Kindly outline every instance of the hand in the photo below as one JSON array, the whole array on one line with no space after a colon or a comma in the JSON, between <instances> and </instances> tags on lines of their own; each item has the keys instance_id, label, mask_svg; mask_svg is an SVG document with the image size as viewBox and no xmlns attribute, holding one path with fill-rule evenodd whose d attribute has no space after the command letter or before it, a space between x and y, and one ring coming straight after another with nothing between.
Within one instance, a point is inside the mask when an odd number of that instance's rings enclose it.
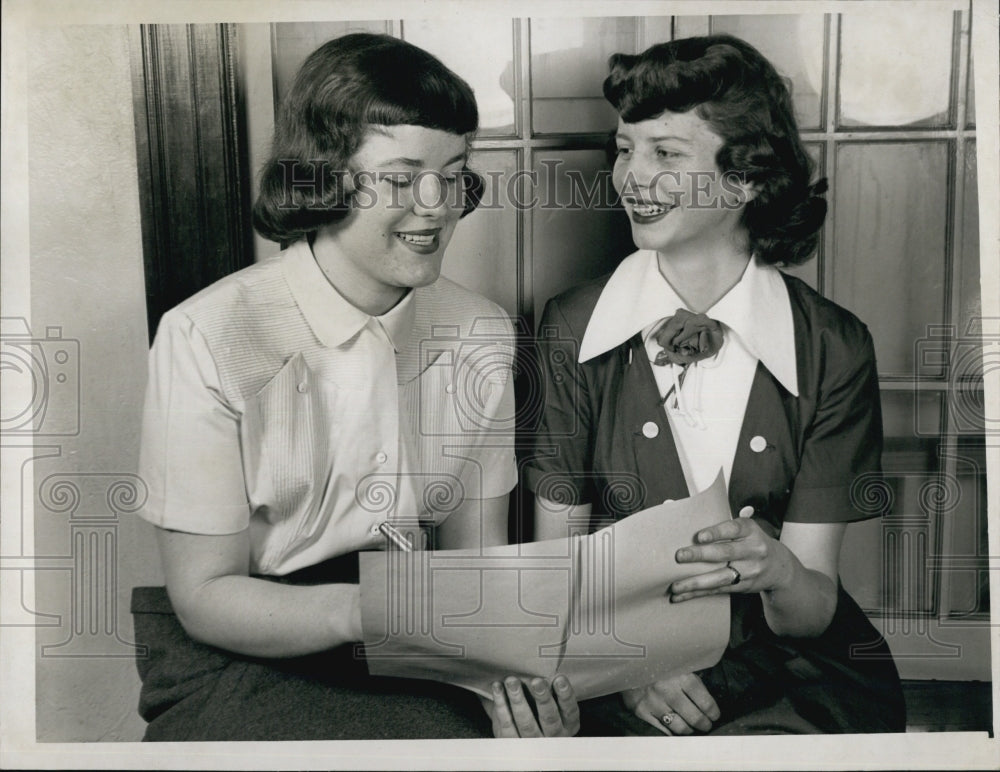
<instances>
[{"instance_id":1,"label":"hand","mask_svg":"<svg viewBox=\"0 0 1000 772\"><path fill-rule=\"evenodd\" d=\"M580 725L578 705L569 680L563 675L557 675L550 686L547 680L539 677L531 679L528 686L537 714L537 718L526 698L521 680L515 677L507 677L503 683L493 682L493 702L483 699L484 706L491 718L495 737L548 737L573 736L579 731Z\"/></svg>"},{"instance_id":2,"label":"hand","mask_svg":"<svg viewBox=\"0 0 1000 772\"><path fill-rule=\"evenodd\" d=\"M794 571L794 559L787 547L769 536L751 519L739 518L726 521L698 532L695 536L695 545L679 549L675 556L678 564L702 562L727 563L723 567L673 582L668 589L671 602L680 602L703 596L734 592L757 593L787 585Z\"/></svg>"},{"instance_id":3,"label":"hand","mask_svg":"<svg viewBox=\"0 0 1000 772\"><path fill-rule=\"evenodd\" d=\"M629 690L622 693L626 707L637 716L667 735L691 735L694 731L709 732L720 716L720 711L714 699L696 674L688 673L658 681L645 687Z\"/></svg>"}]
</instances>

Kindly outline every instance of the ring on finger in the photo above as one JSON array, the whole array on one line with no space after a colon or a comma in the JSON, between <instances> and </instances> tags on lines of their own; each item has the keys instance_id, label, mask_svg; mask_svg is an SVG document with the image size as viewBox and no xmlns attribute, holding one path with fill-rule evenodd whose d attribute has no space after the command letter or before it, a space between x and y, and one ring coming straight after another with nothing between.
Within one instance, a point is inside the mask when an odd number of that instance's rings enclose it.
<instances>
[{"instance_id":1,"label":"ring on finger","mask_svg":"<svg viewBox=\"0 0 1000 772\"><path fill-rule=\"evenodd\" d=\"M725 567L733 572L733 580L728 584L732 585L730 586L738 584L741 580L741 575L739 571L730 563L732 562L727 562Z\"/></svg>"},{"instance_id":2,"label":"ring on finger","mask_svg":"<svg viewBox=\"0 0 1000 772\"><path fill-rule=\"evenodd\" d=\"M676 716L675 713L670 712L663 715L659 718L660 721L665 727L670 725Z\"/></svg>"}]
</instances>

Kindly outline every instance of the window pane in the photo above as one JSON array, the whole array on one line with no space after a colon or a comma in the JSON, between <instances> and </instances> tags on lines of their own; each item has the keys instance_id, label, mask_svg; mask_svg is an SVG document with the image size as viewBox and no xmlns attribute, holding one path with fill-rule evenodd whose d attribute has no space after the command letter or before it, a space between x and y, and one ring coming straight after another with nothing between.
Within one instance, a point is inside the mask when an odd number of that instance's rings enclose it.
<instances>
[{"instance_id":1,"label":"window pane","mask_svg":"<svg viewBox=\"0 0 1000 772\"><path fill-rule=\"evenodd\" d=\"M974 63L972 54L970 49L967 89L967 107L966 122L968 127L974 128L976 124L975 109L975 94Z\"/></svg>"},{"instance_id":2,"label":"window pane","mask_svg":"<svg viewBox=\"0 0 1000 772\"><path fill-rule=\"evenodd\" d=\"M947 252L948 182L948 142L844 144L839 147L835 163L834 212L833 299L856 313L870 327L875 343L881 376L943 376L943 369L935 362L915 362L914 346L927 335L927 325L944 323Z\"/></svg>"},{"instance_id":3,"label":"window pane","mask_svg":"<svg viewBox=\"0 0 1000 772\"><path fill-rule=\"evenodd\" d=\"M631 239L631 230L623 210L600 203L586 204L587 188L594 190L594 185L609 183L609 172L604 152L596 150L577 151L546 151L535 155L534 172L537 176L536 192L537 204L532 207L532 273L536 323L547 300L571 286L602 275L614 269L622 257L635 249Z\"/></svg>"},{"instance_id":4,"label":"window pane","mask_svg":"<svg viewBox=\"0 0 1000 772\"><path fill-rule=\"evenodd\" d=\"M943 568L949 572L950 590L948 599L949 617L957 618L971 614L989 613L988 593L989 557L987 530L987 503L985 449L984 437L964 439L958 446L956 467L958 483L961 487L961 495L948 519L952 529L950 554L944 559L954 558L960 567Z\"/></svg>"},{"instance_id":5,"label":"window pane","mask_svg":"<svg viewBox=\"0 0 1000 772\"><path fill-rule=\"evenodd\" d=\"M515 124L514 95L513 26L511 20L499 19L486 25L481 21L472 21L451 18L430 20L403 20L403 38L434 54L447 66L466 80L474 90L480 113L481 135L504 135L513 133Z\"/></svg>"},{"instance_id":6,"label":"window pane","mask_svg":"<svg viewBox=\"0 0 1000 772\"><path fill-rule=\"evenodd\" d=\"M607 59L614 53L636 53L637 23L634 18L553 18L531 20L531 46L533 129L537 133L611 131L616 125L616 113L603 97L602 84L608 73Z\"/></svg>"},{"instance_id":7,"label":"window pane","mask_svg":"<svg viewBox=\"0 0 1000 772\"><path fill-rule=\"evenodd\" d=\"M821 127L821 97L823 85L824 16L820 14L794 15L712 16L712 33L728 33L743 39L757 48L768 58L781 75L789 79L797 119L801 128L817 129Z\"/></svg>"},{"instance_id":8,"label":"window pane","mask_svg":"<svg viewBox=\"0 0 1000 772\"><path fill-rule=\"evenodd\" d=\"M975 323L976 328L971 331L976 335L982 318L980 276L979 241L979 222L977 172L977 154L975 142L968 142L966 146L963 205L962 216L962 256L960 264L959 286L960 290L959 327L956 333L964 339L970 334L970 325ZM974 376L982 377L982 362L980 356L976 366L959 375Z\"/></svg>"},{"instance_id":9,"label":"window pane","mask_svg":"<svg viewBox=\"0 0 1000 772\"><path fill-rule=\"evenodd\" d=\"M853 492L861 510L882 517L853 524L848 528L841 552L841 575L846 590L867 610L887 611L897 618L922 613L935 610L935 573L929 560L938 553L938 524L942 502L951 499L943 493L937 440L914 441L912 428L915 414L923 413L940 424L941 394L915 394L905 391L889 391L882 394L882 410L887 439L883 460L883 481L873 480Z\"/></svg>"},{"instance_id":10,"label":"window pane","mask_svg":"<svg viewBox=\"0 0 1000 772\"><path fill-rule=\"evenodd\" d=\"M273 72L276 102L286 94L298 69L310 53L329 40L354 32L388 33L391 25L389 21L383 20L365 21L325 22L286 22L273 24Z\"/></svg>"},{"instance_id":11,"label":"window pane","mask_svg":"<svg viewBox=\"0 0 1000 772\"><path fill-rule=\"evenodd\" d=\"M942 126L948 122L951 87L952 37L953 24L951 12L909 7L904 14L894 10L844 14L841 18L839 114L841 127L872 126Z\"/></svg>"},{"instance_id":12,"label":"window pane","mask_svg":"<svg viewBox=\"0 0 1000 772\"><path fill-rule=\"evenodd\" d=\"M510 200L509 188L517 182L517 151L478 151L470 158L470 167L483 176L486 182L483 198L478 209L460 220L446 253L442 274L454 281L493 300L514 317L517 313L517 248L518 211Z\"/></svg>"}]
</instances>

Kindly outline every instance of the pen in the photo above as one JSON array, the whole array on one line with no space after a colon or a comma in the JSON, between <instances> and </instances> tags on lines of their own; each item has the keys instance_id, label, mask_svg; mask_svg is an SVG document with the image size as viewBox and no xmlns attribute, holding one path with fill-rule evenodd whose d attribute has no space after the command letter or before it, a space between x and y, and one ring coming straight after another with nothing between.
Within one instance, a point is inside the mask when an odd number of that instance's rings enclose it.
<instances>
[{"instance_id":1,"label":"pen","mask_svg":"<svg viewBox=\"0 0 1000 772\"><path fill-rule=\"evenodd\" d=\"M378 530L388 539L390 543L397 547L400 551L412 552L413 548L407 539L397 529L387 522L383 522L378 526Z\"/></svg>"}]
</instances>

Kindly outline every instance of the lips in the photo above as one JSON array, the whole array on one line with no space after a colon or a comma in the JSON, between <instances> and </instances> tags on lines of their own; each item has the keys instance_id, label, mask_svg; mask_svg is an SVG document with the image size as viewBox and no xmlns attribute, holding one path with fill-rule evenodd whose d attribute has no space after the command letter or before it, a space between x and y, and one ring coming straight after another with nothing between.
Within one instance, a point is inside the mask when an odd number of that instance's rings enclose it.
<instances>
[{"instance_id":1,"label":"lips","mask_svg":"<svg viewBox=\"0 0 1000 772\"><path fill-rule=\"evenodd\" d=\"M439 236L441 229L426 229L428 230L406 231L402 231L394 232L394 236L408 248L420 254L430 254L438 250L440 242Z\"/></svg>"}]
</instances>

